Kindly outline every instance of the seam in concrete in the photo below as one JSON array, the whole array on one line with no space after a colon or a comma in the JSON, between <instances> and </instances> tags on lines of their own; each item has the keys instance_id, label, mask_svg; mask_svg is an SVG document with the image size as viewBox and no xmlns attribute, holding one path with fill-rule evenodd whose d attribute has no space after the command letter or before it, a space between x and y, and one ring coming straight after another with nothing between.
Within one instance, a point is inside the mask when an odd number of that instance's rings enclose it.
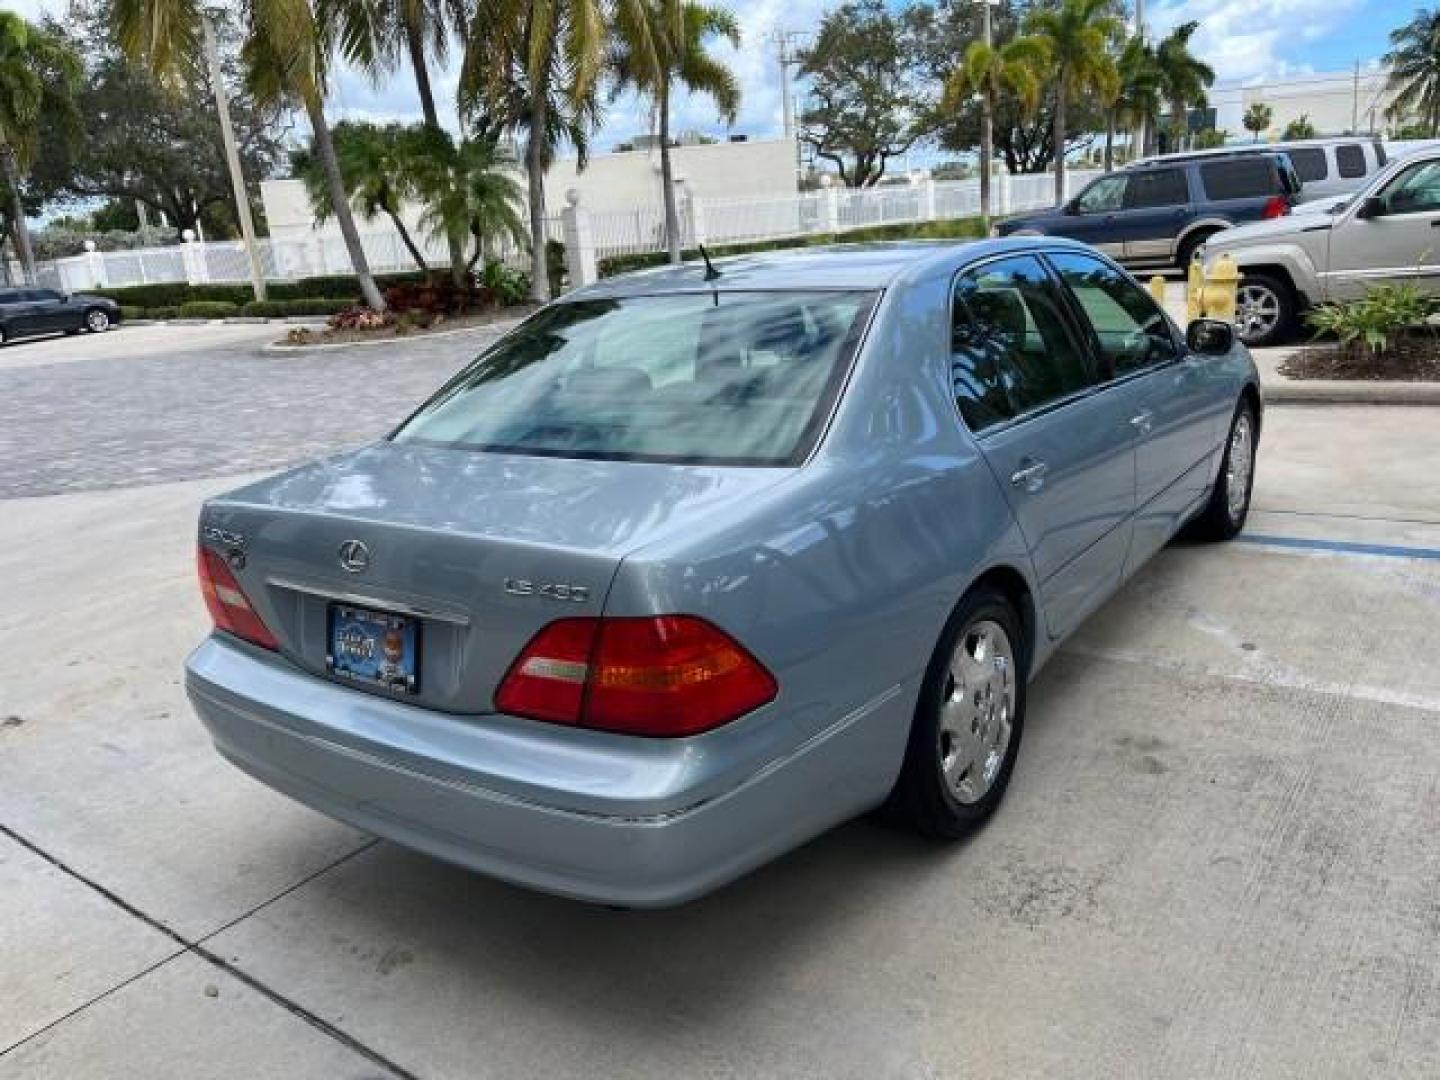
<instances>
[{"instance_id":1,"label":"seam in concrete","mask_svg":"<svg viewBox=\"0 0 1440 1080\"><path fill-rule=\"evenodd\" d=\"M302 1021L401 1080L419 1080L416 1075L357 1039L205 947L202 943L326 872L375 845L378 841L372 840L315 872L198 941L192 942L169 926L138 908L110 889L68 865L10 827L0 823L0 834L19 844L73 879L86 886L123 911L182 946L178 951L94 998L1 1051L2 1057L98 1001L186 953L193 954L244 984Z\"/></svg>"}]
</instances>

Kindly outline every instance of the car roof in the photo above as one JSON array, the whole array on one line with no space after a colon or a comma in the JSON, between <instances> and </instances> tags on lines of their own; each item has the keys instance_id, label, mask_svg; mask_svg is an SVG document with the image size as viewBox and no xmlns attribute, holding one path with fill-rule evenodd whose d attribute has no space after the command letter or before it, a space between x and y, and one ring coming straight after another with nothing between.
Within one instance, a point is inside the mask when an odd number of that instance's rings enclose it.
<instances>
[{"instance_id":1,"label":"car roof","mask_svg":"<svg viewBox=\"0 0 1440 1080\"><path fill-rule=\"evenodd\" d=\"M1254 150L1242 148L1217 148L1200 151L1179 152L1167 155L1142 159L1123 166L1121 171L1137 171L1146 169L1172 167L1196 161L1245 157L1267 157L1280 161L1287 159L1286 148L1269 144Z\"/></svg>"},{"instance_id":2,"label":"car roof","mask_svg":"<svg viewBox=\"0 0 1440 1080\"><path fill-rule=\"evenodd\" d=\"M712 258L720 278L707 282L704 262L694 258L678 266L667 266L619 275L566 294L562 300L718 290L817 289L881 289L903 277L925 277L932 271L944 271L992 254L1043 248L1088 250L1082 243L1054 237L1022 237L977 240L904 241L807 247Z\"/></svg>"},{"instance_id":3,"label":"car roof","mask_svg":"<svg viewBox=\"0 0 1440 1080\"><path fill-rule=\"evenodd\" d=\"M1146 157L1133 162L1129 167L1141 167L1177 163L1192 159L1263 154L1283 154L1293 149L1314 148L1370 142L1381 142L1380 136L1372 135L1356 135L1352 136L1336 136L1299 140L1288 140L1269 143L1241 144Z\"/></svg>"}]
</instances>

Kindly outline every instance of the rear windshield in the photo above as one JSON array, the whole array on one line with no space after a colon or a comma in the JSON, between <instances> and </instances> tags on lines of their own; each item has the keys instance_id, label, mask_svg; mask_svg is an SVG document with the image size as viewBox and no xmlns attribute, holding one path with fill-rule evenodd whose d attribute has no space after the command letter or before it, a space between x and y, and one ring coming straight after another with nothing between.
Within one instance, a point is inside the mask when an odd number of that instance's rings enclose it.
<instances>
[{"instance_id":1,"label":"rear windshield","mask_svg":"<svg viewBox=\"0 0 1440 1080\"><path fill-rule=\"evenodd\" d=\"M1289 149L1287 153L1300 179L1307 183L1326 179L1328 170L1325 149L1317 147Z\"/></svg>"},{"instance_id":2,"label":"rear windshield","mask_svg":"<svg viewBox=\"0 0 1440 1080\"><path fill-rule=\"evenodd\" d=\"M1214 200L1252 197L1279 194L1282 190L1277 175L1277 169L1270 159L1258 156L1250 156L1203 164L1201 168L1202 181L1208 197Z\"/></svg>"},{"instance_id":3,"label":"rear windshield","mask_svg":"<svg viewBox=\"0 0 1440 1080\"><path fill-rule=\"evenodd\" d=\"M560 302L542 310L464 370L399 429L394 439L486 451L564 457L756 465L796 464L811 450L837 396L875 294L869 292L719 292Z\"/></svg>"}]
</instances>

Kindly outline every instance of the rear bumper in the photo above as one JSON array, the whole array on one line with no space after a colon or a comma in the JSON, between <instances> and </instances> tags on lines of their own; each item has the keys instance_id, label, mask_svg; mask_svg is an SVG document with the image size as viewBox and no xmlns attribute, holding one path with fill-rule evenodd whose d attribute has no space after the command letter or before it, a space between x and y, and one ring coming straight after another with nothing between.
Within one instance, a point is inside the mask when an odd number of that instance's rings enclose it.
<instances>
[{"instance_id":1,"label":"rear bumper","mask_svg":"<svg viewBox=\"0 0 1440 1080\"><path fill-rule=\"evenodd\" d=\"M883 800L898 769L913 704L898 685L791 750L740 776L725 772L712 735L688 740L647 740L554 728L501 717L460 717L436 714L330 683L214 636L193 653L186 667L186 691L220 752L235 765L278 791L337 819L448 861L546 892L623 906L656 907L678 903L708 891Z\"/></svg>"}]
</instances>

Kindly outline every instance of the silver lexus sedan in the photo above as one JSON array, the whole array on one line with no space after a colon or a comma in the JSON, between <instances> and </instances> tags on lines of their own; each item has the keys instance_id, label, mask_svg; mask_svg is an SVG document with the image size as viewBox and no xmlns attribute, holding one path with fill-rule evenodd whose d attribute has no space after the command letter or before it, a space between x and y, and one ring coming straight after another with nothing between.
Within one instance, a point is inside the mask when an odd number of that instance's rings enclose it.
<instances>
[{"instance_id":1,"label":"silver lexus sedan","mask_svg":"<svg viewBox=\"0 0 1440 1080\"><path fill-rule=\"evenodd\" d=\"M994 811L1012 775L1024 725L1027 683L1065 637L1180 529L1224 541L1245 522L1261 416L1256 369L1227 324L1198 321L1182 333L1122 269L1082 245L1034 237L958 244L873 245L744 257L617 278L565 295L490 347L382 441L250 485L206 503L199 522L199 577L216 628L187 661L187 691L222 755L263 782L333 817L463 866L541 890L623 906L667 906L709 891L844 820L886 803L926 835L960 837Z\"/></svg>"}]
</instances>

